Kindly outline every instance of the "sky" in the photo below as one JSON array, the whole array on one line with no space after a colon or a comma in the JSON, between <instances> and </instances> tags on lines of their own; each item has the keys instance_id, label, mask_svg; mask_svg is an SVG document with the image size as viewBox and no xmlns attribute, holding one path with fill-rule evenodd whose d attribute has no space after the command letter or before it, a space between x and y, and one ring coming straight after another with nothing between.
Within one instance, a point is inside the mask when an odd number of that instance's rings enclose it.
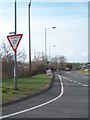
<instances>
[{"instance_id":1,"label":"sky","mask_svg":"<svg viewBox=\"0 0 90 120\"><path fill-rule=\"evenodd\" d=\"M46 27L47 37L47 55L49 55L53 57L57 55L63 55L67 58L67 62L87 62L88 60L88 1L86 0L78 0L78 2L75 0L64 0L63 2L59 0L46 0L40 1L42 0L35 1L37 0L32 0L31 7L31 50L32 60L35 53L41 54L39 53L45 52L45 29ZM0 45L0 47L3 41L7 44L9 44L7 37L8 33L14 31L14 0L8 0L4 2L1 0L0 5L0 32L1 36ZM22 49L23 48L26 50L27 54L27 61L29 60L28 57L29 40L28 35L28 6L29 0L21 0L17 0L17 34L23 34L23 37L18 47L18 49ZM53 30L52 27L57 27Z\"/></svg>"}]
</instances>

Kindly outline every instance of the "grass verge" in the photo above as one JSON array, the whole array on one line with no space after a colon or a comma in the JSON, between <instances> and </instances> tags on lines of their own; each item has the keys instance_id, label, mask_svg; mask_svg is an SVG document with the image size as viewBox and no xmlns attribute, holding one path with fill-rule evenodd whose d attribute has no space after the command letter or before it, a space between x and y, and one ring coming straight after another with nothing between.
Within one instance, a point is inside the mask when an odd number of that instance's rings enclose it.
<instances>
[{"instance_id":1,"label":"grass verge","mask_svg":"<svg viewBox=\"0 0 90 120\"><path fill-rule=\"evenodd\" d=\"M81 73L86 73L90 74L90 69L85 69L83 68L79 70Z\"/></svg>"},{"instance_id":2,"label":"grass verge","mask_svg":"<svg viewBox=\"0 0 90 120\"><path fill-rule=\"evenodd\" d=\"M5 80L2 81L2 101L4 102L12 100L23 97L24 96L28 95L32 95L32 94L43 90L49 87L50 83L51 83L52 77L50 76L48 76L44 74L41 74L33 76L30 78L29 77L27 78L18 79L17 81L18 85L18 90L16 91L14 91L13 86L13 79Z\"/></svg>"}]
</instances>

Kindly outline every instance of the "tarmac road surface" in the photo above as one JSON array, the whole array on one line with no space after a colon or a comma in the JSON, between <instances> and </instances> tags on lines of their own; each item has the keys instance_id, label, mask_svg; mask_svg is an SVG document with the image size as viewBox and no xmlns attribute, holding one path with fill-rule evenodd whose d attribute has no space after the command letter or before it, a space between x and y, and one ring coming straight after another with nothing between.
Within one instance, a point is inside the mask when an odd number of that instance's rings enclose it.
<instances>
[{"instance_id":1,"label":"tarmac road surface","mask_svg":"<svg viewBox=\"0 0 90 120\"><path fill-rule=\"evenodd\" d=\"M55 74L52 86L52 88L46 92L28 99L23 101L19 102L3 107L2 110L3 117L1 118L88 118L88 76L84 74L82 74L76 71L71 71L67 72L63 71L59 71L58 74L56 72Z\"/></svg>"}]
</instances>

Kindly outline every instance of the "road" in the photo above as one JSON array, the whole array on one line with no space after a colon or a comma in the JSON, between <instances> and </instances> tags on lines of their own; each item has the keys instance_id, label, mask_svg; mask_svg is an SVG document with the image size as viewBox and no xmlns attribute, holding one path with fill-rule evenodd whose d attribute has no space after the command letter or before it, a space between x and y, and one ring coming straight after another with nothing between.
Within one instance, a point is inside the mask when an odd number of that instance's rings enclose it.
<instances>
[{"instance_id":1,"label":"road","mask_svg":"<svg viewBox=\"0 0 90 120\"><path fill-rule=\"evenodd\" d=\"M44 93L31 98L21 102L16 103L6 106L2 108L3 118L88 118L88 76L84 74L82 74L76 71L62 72L64 71L58 71L58 75L56 72L55 74L53 82L52 87L51 89Z\"/></svg>"}]
</instances>

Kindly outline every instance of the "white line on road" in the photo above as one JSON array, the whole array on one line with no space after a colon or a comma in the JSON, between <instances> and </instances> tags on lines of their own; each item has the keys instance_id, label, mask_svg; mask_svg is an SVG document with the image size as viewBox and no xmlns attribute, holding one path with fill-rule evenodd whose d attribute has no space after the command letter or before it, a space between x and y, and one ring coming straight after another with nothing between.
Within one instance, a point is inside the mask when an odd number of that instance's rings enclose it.
<instances>
[{"instance_id":1,"label":"white line on road","mask_svg":"<svg viewBox=\"0 0 90 120\"><path fill-rule=\"evenodd\" d=\"M74 80L70 80L68 81L72 81Z\"/></svg>"},{"instance_id":2,"label":"white line on road","mask_svg":"<svg viewBox=\"0 0 90 120\"><path fill-rule=\"evenodd\" d=\"M72 81L75 83L76 83L76 81Z\"/></svg>"},{"instance_id":3,"label":"white line on road","mask_svg":"<svg viewBox=\"0 0 90 120\"><path fill-rule=\"evenodd\" d=\"M88 87L88 85L84 84L82 84L83 86Z\"/></svg>"},{"instance_id":4,"label":"white line on road","mask_svg":"<svg viewBox=\"0 0 90 120\"><path fill-rule=\"evenodd\" d=\"M80 85L82 85L82 83L77 83Z\"/></svg>"},{"instance_id":5,"label":"white line on road","mask_svg":"<svg viewBox=\"0 0 90 120\"><path fill-rule=\"evenodd\" d=\"M76 83L85 87L88 87L88 85L81 83L76 82L78 81L71 80L63 76L60 76L63 78L72 82Z\"/></svg>"},{"instance_id":6,"label":"white line on road","mask_svg":"<svg viewBox=\"0 0 90 120\"><path fill-rule=\"evenodd\" d=\"M62 76L62 78L67 79L66 77Z\"/></svg>"},{"instance_id":7,"label":"white line on road","mask_svg":"<svg viewBox=\"0 0 90 120\"><path fill-rule=\"evenodd\" d=\"M31 108L27 109L14 113L0 117L0 119L9 117L23 113L36 109L46 105L55 101L60 98L63 94L64 92L62 80L60 75L57 74L59 78L61 85L60 89L61 87L61 93L59 94L60 95L55 98L49 101L44 103Z\"/></svg>"}]
</instances>

